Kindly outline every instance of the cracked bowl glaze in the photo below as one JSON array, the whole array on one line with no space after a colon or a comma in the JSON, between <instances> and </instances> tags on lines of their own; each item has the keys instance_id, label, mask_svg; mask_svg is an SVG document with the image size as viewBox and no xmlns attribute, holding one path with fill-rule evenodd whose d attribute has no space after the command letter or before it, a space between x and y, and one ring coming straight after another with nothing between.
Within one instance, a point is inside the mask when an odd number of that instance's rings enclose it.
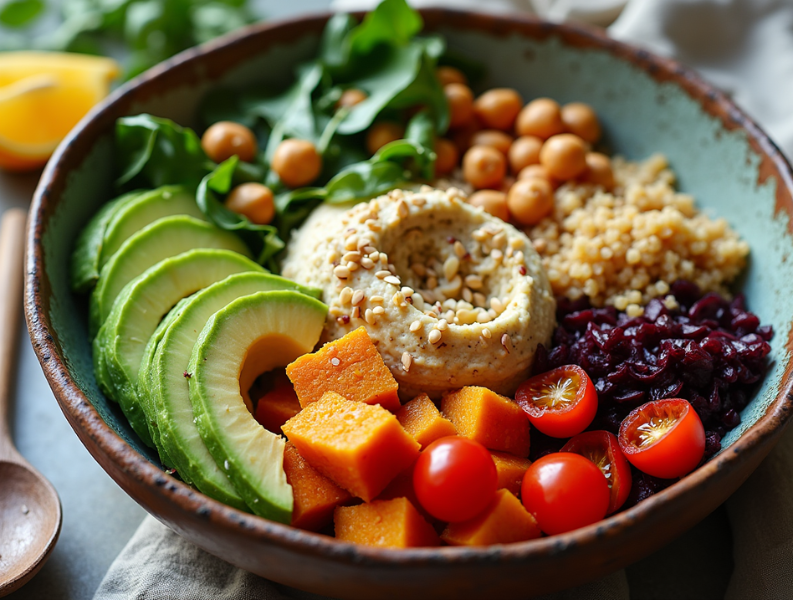
<instances>
[{"instance_id":1,"label":"cracked bowl glaze","mask_svg":"<svg viewBox=\"0 0 800 600\"><path fill-rule=\"evenodd\" d=\"M723 450L708 463L664 491L600 523L565 534L527 542L494 547L393 550L351 545L252 516L214 501L164 473L155 455L135 437L117 406L102 396L93 375L84 301L69 292L68 261L77 233L113 191L113 131L116 118L146 111L191 126L199 99L211 88L259 82L276 87L290 83L294 64L313 55L327 15L256 25L171 59L117 90L82 121L61 144L45 170L32 204L27 244L26 315L32 343L62 411L83 443L108 474L150 513L190 541L233 564L284 584L341 598L460 598L528 597L577 585L628 565L676 538L715 509L747 478L774 445L792 414L792 176L789 164L758 126L725 96L679 64L607 38L593 30L550 24L527 17L504 17L445 10L423 10L427 30L443 34L451 47L488 65L486 85L516 87L526 99L547 95L561 102L582 100L597 110L606 133L601 146L634 160L664 152L677 175L679 188L694 195L700 207L715 216L724 216L751 246L749 265L740 283L752 310L775 329L770 369L754 399L742 415L742 422L723 439Z\"/></svg>"}]
</instances>

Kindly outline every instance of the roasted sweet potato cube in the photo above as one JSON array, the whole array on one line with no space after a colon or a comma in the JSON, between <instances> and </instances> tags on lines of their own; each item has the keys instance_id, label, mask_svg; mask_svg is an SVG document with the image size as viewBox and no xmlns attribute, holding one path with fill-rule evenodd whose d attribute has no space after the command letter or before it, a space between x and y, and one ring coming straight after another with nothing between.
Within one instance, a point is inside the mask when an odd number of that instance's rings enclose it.
<instances>
[{"instance_id":1,"label":"roasted sweet potato cube","mask_svg":"<svg viewBox=\"0 0 800 600\"><path fill-rule=\"evenodd\" d=\"M440 545L439 539L433 526L425 520L407 498L402 497L390 500L376 500L369 503L335 509L334 516L335 537L340 540L365 545L403 548Z\"/></svg>"},{"instance_id":2,"label":"roasted sweet potato cube","mask_svg":"<svg viewBox=\"0 0 800 600\"><path fill-rule=\"evenodd\" d=\"M311 466L299 453L292 443L285 444L283 465L288 482L291 486L294 500L291 524L296 527L311 531L317 531L329 524L332 520L334 509L350 500L352 496Z\"/></svg>"},{"instance_id":3,"label":"roasted sweet potato cube","mask_svg":"<svg viewBox=\"0 0 800 600\"><path fill-rule=\"evenodd\" d=\"M530 460L503 452L493 451L489 451L497 469L498 481L498 489L507 489L517 497L520 493L522 479L526 471L531 464Z\"/></svg>"},{"instance_id":4,"label":"roasted sweet potato cube","mask_svg":"<svg viewBox=\"0 0 800 600\"><path fill-rule=\"evenodd\" d=\"M414 438L424 448L437 439L458 434L453 424L441 414L436 406L426 394L421 394L404 405L397 411L396 416L401 424Z\"/></svg>"},{"instance_id":5,"label":"roasted sweet potato cube","mask_svg":"<svg viewBox=\"0 0 800 600\"><path fill-rule=\"evenodd\" d=\"M334 392L327 392L317 401L309 404L294 417L285 423L282 430L298 451L311 465L338 485L363 500L369 501L376 497L396 475L414 463L419 453L420 446L402 427L394 415L379 405L371 405L349 400Z\"/></svg>"},{"instance_id":6,"label":"roasted sweet potato cube","mask_svg":"<svg viewBox=\"0 0 800 600\"><path fill-rule=\"evenodd\" d=\"M257 421L270 431L277 434L281 434L281 428L286 421L297 414L302 409L291 384L288 380L265 394L258 400L255 417Z\"/></svg>"},{"instance_id":7,"label":"roasted sweet potato cube","mask_svg":"<svg viewBox=\"0 0 800 600\"><path fill-rule=\"evenodd\" d=\"M451 545L459 545L480 546L523 541L537 538L541 536L541 532L535 519L523 506L518 498L506 489L497 490L494 502L478 516L470 520L457 523L449 523L442 535L442 540Z\"/></svg>"},{"instance_id":8,"label":"roasted sweet potato cube","mask_svg":"<svg viewBox=\"0 0 800 600\"><path fill-rule=\"evenodd\" d=\"M286 368L286 372L293 384L301 405L305 406L320 399L325 392L333 391L350 400L373 404L378 404L393 412L399 408L398 385L369 336L365 327L360 327L339 339L328 343L314 353L301 356Z\"/></svg>"},{"instance_id":9,"label":"roasted sweet potato cube","mask_svg":"<svg viewBox=\"0 0 800 600\"><path fill-rule=\"evenodd\" d=\"M521 408L512 401L484 387L469 386L445 395L442 401L442 412L454 425L459 435L475 440L491 450L506 452L526 458L530 449L529 421Z\"/></svg>"}]
</instances>

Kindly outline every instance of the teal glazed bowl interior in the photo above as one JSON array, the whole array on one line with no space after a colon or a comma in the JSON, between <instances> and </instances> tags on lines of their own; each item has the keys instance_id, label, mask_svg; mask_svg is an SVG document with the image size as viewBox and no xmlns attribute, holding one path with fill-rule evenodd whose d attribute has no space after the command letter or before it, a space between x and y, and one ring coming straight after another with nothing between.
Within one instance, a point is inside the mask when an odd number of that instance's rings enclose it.
<instances>
[{"instance_id":1,"label":"teal glazed bowl interior","mask_svg":"<svg viewBox=\"0 0 800 600\"><path fill-rule=\"evenodd\" d=\"M77 234L99 207L114 195L113 125L118 117L146 112L194 126L196 109L205 92L220 86L238 87L256 83L267 89L282 90L292 79L294 65L314 55L327 15L255 26L200 48L187 51L119 89L84 120L61 145L44 172L33 203L27 246L26 314L34 348L65 416L95 459L143 507L182 536L231 563L275 581L322 594L350 598L435 598L524 597L574 586L628 565L677 537L720 505L752 472L776 442L792 412L792 220L791 169L776 147L744 113L698 76L675 63L611 40L596 32L524 18L499 17L444 10L422 10L427 29L444 35L451 47L489 67L482 87L514 87L528 100L545 95L562 102L581 100L596 108L605 130L604 145L613 152L638 161L658 152L667 155L681 191L694 195L700 208L727 219L751 246L749 265L739 284L752 310L775 329L767 377L736 428L723 439L723 449L707 464L667 489L598 524L566 534L526 542L493 547L396 550L351 545L266 520L219 504L165 473L156 455L137 440L117 406L101 395L93 374L85 301L69 292L68 261Z\"/></svg>"}]
</instances>

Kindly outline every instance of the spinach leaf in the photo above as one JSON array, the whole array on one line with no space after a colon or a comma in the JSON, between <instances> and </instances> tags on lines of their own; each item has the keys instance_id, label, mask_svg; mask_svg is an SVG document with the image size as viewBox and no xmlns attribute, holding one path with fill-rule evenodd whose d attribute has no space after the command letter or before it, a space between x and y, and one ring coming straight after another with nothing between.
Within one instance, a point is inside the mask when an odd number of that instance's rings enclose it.
<instances>
[{"instance_id":1,"label":"spinach leaf","mask_svg":"<svg viewBox=\"0 0 800 600\"><path fill-rule=\"evenodd\" d=\"M332 16L328 21L323 33L319 58L324 66L330 70L334 71L343 67L349 62L352 45L350 32L356 27L356 20L352 15L345 13L339 13Z\"/></svg>"},{"instance_id":2,"label":"spinach leaf","mask_svg":"<svg viewBox=\"0 0 800 600\"><path fill-rule=\"evenodd\" d=\"M45 4L43 0L12 0L1 3L0 7L0 24L9 27L20 28L28 26L40 16L44 10Z\"/></svg>"},{"instance_id":3,"label":"spinach leaf","mask_svg":"<svg viewBox=\"0 0 800 600\"><path fill-rule=\"evenodd\" d=\"M366 15L362 24L353 30L350 40L354 52L364 55L372 51L375 46L382 43L386 43L396 46L406 46L422 28L423 24L422 17L403 0L384 0L371 12Z\"/></svg>"},{"instance_id":4,"label":"spinach leaf","mask_svg":"<svg viewBox=\"0 0 800 600\"><path fill-rule=\"evenodd\" d=\"M159 187L168 184L180 184L196 186L209 170L208 165L209 160L202 148L198 137L193 130L179 126L171 120L143 114L118 119L116 126L116 143L122 174L117 181L117 185L122 186L130 183L153 187Z\"/></svg>"},{"instance_id":5,"label":"spinach leaf","mask_svg":"<svg viewBox=\"0 0 800 600\"><path fill-rule=\"evenodd\" d=\"M236 232L250 248L259 263L267 266L272 270L276 270L275 256L283 249L285 245L278 235L278 229L271 225L260 225L254 224L245 217L226 208L217 195L227 195L233 185L238 159L234 156L220 164L210 173L203 178L197 188L196 197L198 206L211 222L223 229Z\"/></svg>"},{"instance_id":6,"label":"spinach leaf","mask_svg":"<svg viewBox=\"0 0 800 600\"><path fill-rule=\"evenodd\" d=\"M282 239L288 239L292 229L298 227L308 216L327 196L326 188L302 188L283 192L275 197L276 217L275 222L278 228L278 232Z\"/></svg>"}]
</instances>

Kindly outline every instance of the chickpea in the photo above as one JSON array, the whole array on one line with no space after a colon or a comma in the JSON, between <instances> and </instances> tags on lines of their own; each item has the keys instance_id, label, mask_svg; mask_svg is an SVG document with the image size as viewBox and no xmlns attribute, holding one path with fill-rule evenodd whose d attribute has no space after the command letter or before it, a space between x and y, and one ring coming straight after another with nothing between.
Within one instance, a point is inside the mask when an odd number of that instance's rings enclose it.
<instances>
[{"instance_id":1,"label":"chickpea","mask_svg":"<svg viewBox=\"0 0 800 600\"><path fill-rule=\"evenodd\" d=\"M436 74L437 78L442 86L445 86L452 83L456 83L464 85L467 85L467 80L464 74L459 69L449 66L441 66L437 68Z\"/></svg>"},{"instance_id":2,"label":"chickpea","mask_svg":"<svg viewBox=\"0 0 800 600\"><path fill-rule=\"evenodd\" d=\"M545 141L540 152L540 161L551 176L564 181L574 179L586 169L586 150L585 141L573 134L566 133L554 136Z\"/></svg>"},{"instance_id":3,"label":"chickpea","mask_svg":"<svg viewBox=\"0 0 800 600\"><path fill-rule=\"evenodd\" d=\"M539 178L548 181L554 190L557 188L560 182L549 175L546 169L540 164L536 164L534 165L530 165L522 169L517 175L518 180Z\"/></svg>"},{"instance_id":4,"label":"chickpea","mask_svg":"<svg viewBox=\"0 0 800 600\"><path fill-rule=\"evenodd\" d=\"M354 88L350 88L343 91L339 99L336 104L337 108L346 107L351 108L367 99L367 94L361 90Z\"/></svg>"},{"instance_id":5,"label":"chickpea","mask_svg":"<svg viewBox=\"0 0 800 600\"><path fill-rule=\"evenodd\" d=\"M490 146L495 148L505 155L508 154L510 148L513 142L513 138L505 132L497 130L480 130L473 134L470 141L470 146Z\"/></svg>"},{"instance_id":6,"label":"chickpea","mask_svg":"<svg viewBox=\"0 0 800 600\"><path fill-rule=\"evenodd\" d=\"M527 104L521 111L516 121L516 133L520 136L527 135L539 137L544 140L565 131L564 125L561 119L561 112L558 103L548 98L539 98Z\"/></svg>"},{"instance_id":7,"label":"chickpea","mask_svg":"<svg viewBox=\"0 0 800 600\"><path fill-rule=\"evenodd\" d=\"M554 204L552 187L545 179L531 179L519 180L508 192L508 208L512 217L521 224L527 226L535 225L551 212Z\"/></svg>"},{"instance_id":8,"label":"chickpea","mask_svg":"<svg viewBox=\"0 0 800 600\"><path fill-rule=\"evenodd\" d=\"M270 223L275 216L274 197L271 189L259 183L244 183L232 189L225 202L225 207L232 211L242 215L249 219L252 223L263 225Z\"/></svg>"},{"instance_id":9,"label":"chickpea","mask_svg":"<svg viewBox=\"0 0 800 600\"><path fill-rule=\"evenodd\" d=\"M508 208L506 194L500 191L494 190L481 190L471 194L467 202L471 205L482 209L487 213L500 219L507 222L510 220L510 214Z\"/></svg>"},{"instance_id":10,"label":"chickpea","mask_svg":"<svg viewBox=\"0 0 800 600\"><path fill-rule=\"evenodd\" d=\"M314 145L309 141L298 139L285 139L278 145L271 162L271 168L279 177L284 184L291 188L301 187L310 184L318 177L322 166L321 158Z\"/></svg>"},{"instance_id":11,"label":"chickpea","mask_svg":"<svg viewBox=\"0 0 800 600\"><path fill-rule=\"evenodd\" d=\"M512 172L518 173L527 166L538 164L540 161L540 153L543 143L540 138L533 136L521 136L514 141L509 150L508 157Z\"/></svg>"},{"instance_id":12,"label":"chickpea","mask_svg":"<svg viewBox=\"0 0 800 600\"><path fill-rule=\"evenodd\" d=\"M581 180L591 183L599 185L608 190L615 186L615 179L610 160L607 156L595 152L591 152L586 155L586 163L587 167L585 171L581 176Z\"/></svg>"},{"instance_id":13,"label":"chickpea","mask_svg":"<svg viewBox=\"0 0 800 600\"><path fill-rule=\"evenodd\" d=\"M473 101L474 97L472 92L466 85L459 83L450 83L444 86L444 90L449 104L450 114L450 126L456 128L466 125L470 120L473 115Z\"/></svg>"},{"instance_id":14,"label":"chickpea","mask_svg":"<svg viewBox=\"0 0 800 600\"><path fill-rule=\"evenodd\" d=\"M594 110L587 104L575 102L564 105L561 109L561 119L567 131L580 137L591 144L594 144L600 138L601 130L597 116Z\"/></svg>"},{"instance_id":15,"label":"chickpea","mask_svg":"<svg viewBox=\"0 0 800 600\"><path fill-rule=\"evenodd\" d=\"M374 154L382 147L391 142L402 139L405 132L402 126L393 122L383 121L385 122L377 122L372 125L367 132L366 141L367 150L370 154Z\"/></svg>"},{"instance_id":16,"label":"chickpea","mask_svg":"<svg viewBox=\"0 0 800 600\"><path fill-rule=\"evenodd\" d=\"M256 137L250 129L236 122L220 121L210 126L204 133L201 140L202 148L210 159L218 164L235 155L245 162L252 162L257 152L257 146Z\"/></svg>"},{"instance_id":17,"label":"chickpea","mask_svg":"<svg viewBox=\"0 0 800 600\"><path fill-rule=\"evenodd\" d=\"M435 141L434 147L437 157L435 163L435 175L442 176L449 174L454 170L458 163L459 154L455 144L452 141L445 138L440 138Z\"/></svg>"},{"instance_id":18,"label":"chickpea","mask_svg":"<svg viewBox=\"0 0 800 600\"><path fill-rule=\"evenodd\" d=\"M463 161L463 173L465 180L477 189L495 188L502 184L507 169L506 160L503 154L495 148L487 146L474 146L466 152Z\"/></svg>"},{"instance_id":19,"label":"chickpea","mask_svg":"<svg viewBox=\"0 0 800 600\"><path fill-rule=\"evenodd\" d=\"M480 120L486 127L494 129L507 130L512 128L522 108L522 99L518 92L509 88L496 88L485 92L474 101L474 110Z\"/></svg>"}]
</instances>

